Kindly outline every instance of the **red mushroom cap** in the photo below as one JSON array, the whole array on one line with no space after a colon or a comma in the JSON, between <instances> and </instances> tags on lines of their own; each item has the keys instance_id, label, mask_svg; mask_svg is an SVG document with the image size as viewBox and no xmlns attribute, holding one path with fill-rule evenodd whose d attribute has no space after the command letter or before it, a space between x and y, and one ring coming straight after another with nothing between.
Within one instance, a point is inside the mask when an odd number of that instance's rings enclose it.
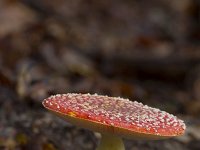
<instances>
[{"instance_id":1,"label":"red mushroom cap","mask_svg":"<svg viewBox=\"0 0 200 150\"><path fill-rule=\"evenodd\" d=\"M116 97L101 96L96 94L92 95L88 94L57 94L59 95L52 96L44 100L43 103L44 107L62 117L68 120L68 121L81 127L84 127L88 129L103 133L109 132L110 133L119 135L123 137L132 138L154 139L158 139L176 136L182 135L184 132L186 127L183 121L179 119L173 115L155 108L150 107L141 103L134 101L134 102L127 99Z\"/></svg>"}]
</instances>

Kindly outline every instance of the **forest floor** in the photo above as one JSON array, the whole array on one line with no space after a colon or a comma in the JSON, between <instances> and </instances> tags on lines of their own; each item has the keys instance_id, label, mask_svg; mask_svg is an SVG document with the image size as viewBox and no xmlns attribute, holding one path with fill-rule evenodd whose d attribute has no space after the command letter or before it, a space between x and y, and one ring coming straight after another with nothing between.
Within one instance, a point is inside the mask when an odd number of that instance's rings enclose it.
<instances>
[{"instance_id":1,"label":"forest floor","mask_svg":"<svg viewBox=\"0 0 200 150\"><path fill-rule=\"evenodd\" d=\"M56 117L44 109L41 103L43 99L53 94L74 92L103 94L111 96L119 96L139 101L150 106L156 107L176 115L185 121L187 128L185 135L176 138L158 141L145 141L124 139L127 150L154 150L200 150L200 42L200 5L198 0L186 0L170 1L166 0L134 1L125 1L119 0L115 1L69 0L52 1L44 0L24 0L20 1L10 0L1 0L0 5L0 150L94 150L99 140L99 136L87 130L76 127Z\"/></svg>"}]
</instances>

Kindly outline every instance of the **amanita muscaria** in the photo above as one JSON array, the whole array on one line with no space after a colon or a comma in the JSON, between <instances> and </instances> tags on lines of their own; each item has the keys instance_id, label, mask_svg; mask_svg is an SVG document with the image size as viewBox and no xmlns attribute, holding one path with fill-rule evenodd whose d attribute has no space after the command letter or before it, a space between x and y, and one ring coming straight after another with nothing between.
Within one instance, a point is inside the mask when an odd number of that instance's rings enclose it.
<instances>
[{"instance_id":1,"label":"amanita muscaria","mask_svg":"<svg viewBox=\"0 0 200 150\"><path fill-rule=\"evenodd\" d=\"M44 107L59 116L65 119L75 125L95 131L101 133L102 138L98 147L97 150L125 150L123 142L121 138L150 139L161 139L178 136L182 135L185 131L186 126L185 126L184 122L173 115L155 108L150 107L141 103L134 101L117 97L113 97L103 96L95 94L94 95L88 94L77 94L71 93L69 94L60 94L53 96L51 96L43 101Z\"/></svg>"}]
</instances>

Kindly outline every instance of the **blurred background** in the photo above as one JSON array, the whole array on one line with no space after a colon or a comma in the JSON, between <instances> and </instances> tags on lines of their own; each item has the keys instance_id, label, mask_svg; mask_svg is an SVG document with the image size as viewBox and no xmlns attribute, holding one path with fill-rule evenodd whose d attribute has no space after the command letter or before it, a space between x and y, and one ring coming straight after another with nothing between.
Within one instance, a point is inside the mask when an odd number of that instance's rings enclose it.
<instances>
[{"instance_id":1,"label":"blurred background","mask_svg":"<svg viewBox=\"0 0 200 150\"><path fill-rule=\"evenodd\" d=\"M0 0L0 7L0 150L94 150L100 138L90 131L78 128L60 119L46 111L41 104L43 99L53 94L73 92L105 94L111 96L119 96L142 102L150 106L156 107L176 115L186 121L187 129L185 136L162 141L149 141L125 140L126 150L145 150L149 149L156 150L200 150L200 144L200 0L192 0L102 0L98 1L92 0Z\"/></svg>"}]
</instances>

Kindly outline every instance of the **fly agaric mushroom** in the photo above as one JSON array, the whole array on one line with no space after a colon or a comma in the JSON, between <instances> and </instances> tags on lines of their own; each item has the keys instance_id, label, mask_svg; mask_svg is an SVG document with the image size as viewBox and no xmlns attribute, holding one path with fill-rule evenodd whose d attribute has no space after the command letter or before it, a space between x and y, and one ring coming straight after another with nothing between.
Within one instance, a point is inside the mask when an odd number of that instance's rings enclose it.
<instances>
[{"instance_id":1,"label":"fly agaric mushroom","mask_svg":"<svg viewBox=\"0 0 200 150\"><path fill-rule=\"evenodd\" d=\"M134 101L134 102L127 99L116 97L101 96L96 94L92 95L88 94L76 94L72 93L70 94L60 94L53 96L51 96L43 101L44 107L57 115L78 126L82 127L98 132L102 133L102 138L98 147L97 150L125 150L123 142L121 138L123 137L127 138L156 139L161 139L183 135L186 127L183 121L179 119L173 115L155 108L150 107L141 103Z\"/></svg>"}]
</instances>

